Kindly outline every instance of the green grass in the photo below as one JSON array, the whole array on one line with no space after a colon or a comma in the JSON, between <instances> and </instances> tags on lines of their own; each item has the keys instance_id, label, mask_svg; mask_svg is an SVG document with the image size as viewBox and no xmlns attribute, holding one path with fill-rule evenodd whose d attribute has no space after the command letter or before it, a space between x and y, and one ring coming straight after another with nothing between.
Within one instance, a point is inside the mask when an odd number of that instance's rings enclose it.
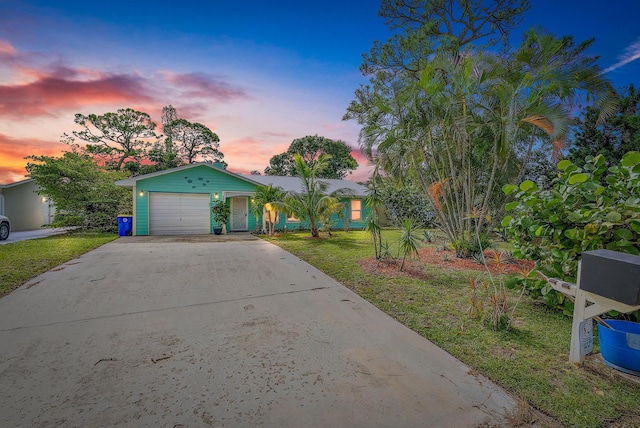
<instances>
[{"instance_id":1,"label":"green grass","mask_svg":"<svg viewBox=\"0 0 640 428\"><path fill-rule=\"evenodd\" d=\"M55 267L117 238L115 234L87 233L73 233L0 245L0 296L7 294L23 284L28 280Z\"/></svg>"},{"instance_id":2,"label":"green grass","mask_svg":"<svg viewBox=\"0 0 640 428\"><path fill-rule=\"evenodd\" d=\"M337 232L330 238L313 240L308 238L308 233L291 233L267 239L322 270L410 328L432 341L471 367L563 425L574 427L639 426L640 384L625 379L601 364L596 357L590 357L585 365L578 367L568 363L571 319L557 311L549 309L525 297L518 307L512 329L508 331L494 331L483 320L470 318L467 313L470 304L468 282L468 277L479 273L424 266L426 280L403 277L389 277L366 273L359 267L358 260L375 255L367 232L354 231L349 233ZM382 237L392 243L398 235L397 231L385 230Z\"/></svg>"}]
</instances>

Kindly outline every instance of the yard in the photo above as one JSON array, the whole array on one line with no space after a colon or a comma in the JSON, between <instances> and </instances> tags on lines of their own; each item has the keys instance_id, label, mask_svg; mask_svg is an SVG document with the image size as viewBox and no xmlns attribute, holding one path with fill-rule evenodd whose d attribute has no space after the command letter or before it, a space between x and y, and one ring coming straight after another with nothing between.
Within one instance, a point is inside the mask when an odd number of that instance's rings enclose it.
<instances>
[{"instance_id":1,"label":"yard","mask_svg":"<svg viewBox=\"0 0 640 428\"><path fill-rule=\"evenodd\" d=\"M333 233L333 237L310 240L308 232L292 233L265 238L314 265L407 326L435 343L477 371L499 384L529 405L549 416L562 425L577 427L640 427L640 380L619 374L602 363L599 355L590 355L582 369L568 363L571 320L558 311L549 309L525 296L517 308L512 331L494 331L482 319L470 317L468 313L471 306L469 278L486 275L478 264L466 262L461 269L452 251L444 251L441 243L433 243L421 251L421 260L410 264L405 274L399 274L397 265L381 262L376 271L375 262L369 260L374 254L369 234L361 231ZM398 237L398 231L385 230L382 237L391 243ZM524 411L518 418L526 422L528 417ZM514 291L509 297L513 301L518 294ZM593 352L598 353L597 341Z\"/></svg>"}]
</instances>

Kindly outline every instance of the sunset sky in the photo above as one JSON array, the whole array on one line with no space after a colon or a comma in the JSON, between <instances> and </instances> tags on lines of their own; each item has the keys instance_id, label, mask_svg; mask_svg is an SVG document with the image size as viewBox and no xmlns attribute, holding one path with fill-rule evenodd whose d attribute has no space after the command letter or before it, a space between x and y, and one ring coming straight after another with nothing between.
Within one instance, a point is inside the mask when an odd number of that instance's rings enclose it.
<instances>
[{"instance_id":1,"label":"sunset sky","mask_svg":"<svg viewBox=\"0 0 640 428\"><path fill-rule=\"evenodd\" d=\"M390 33L377 15L378 0L268 1L249 0L242 2L185 0L181 2L114 0L108 2L0 0L0 185L24 179L25 155L57 155L68 146L59 142L61 135L78 129L73 122L74 113L99 114L129 107L149 113L159 123L161 107L171 104L184 119L205 124L220 136L220 146L231 171L245 173L254 170L263 171L272 155L285 151L293 139L315 134L348 142L361 166L349 179L366 180L370 169L357 149L358 124L341 120L357 86L367 80L358 72L362 53L368 51L374 39L386 40ZM601 0L582 0L578 9L572 0L534 0L522 26L511 38L518 44L520 32L538 25L557 35L574 35L578 41L593 37L597 39L590 53L601 56L600 65L618 88L632 83L640 87L640 0L612 0L604 6Z\"/></svg>"}]
</instances>

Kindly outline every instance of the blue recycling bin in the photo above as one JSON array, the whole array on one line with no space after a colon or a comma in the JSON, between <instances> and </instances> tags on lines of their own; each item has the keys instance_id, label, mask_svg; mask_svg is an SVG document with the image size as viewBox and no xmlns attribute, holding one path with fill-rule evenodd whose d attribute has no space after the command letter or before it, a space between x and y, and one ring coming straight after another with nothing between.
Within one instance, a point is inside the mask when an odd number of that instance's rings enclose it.
<instances>
[{"instance_id":1,"label":"blue recycling bin","mask_svg":"<svg viewBox=\"0 0 640 428\"><path fill-rule=\"evenodd\" d=\"M118 232L119 236L132 236L132 216L124 215L120 215L122 216L117 216L118 226Z\"/></svg>"}]
</instances>

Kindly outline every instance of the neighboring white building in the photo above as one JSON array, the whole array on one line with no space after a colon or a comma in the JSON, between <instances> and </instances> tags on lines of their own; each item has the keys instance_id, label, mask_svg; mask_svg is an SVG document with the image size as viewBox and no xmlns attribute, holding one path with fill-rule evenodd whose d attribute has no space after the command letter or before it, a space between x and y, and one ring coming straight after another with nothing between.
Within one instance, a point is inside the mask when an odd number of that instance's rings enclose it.
<instances>
[{"instance_id":1,"label":"neighboring white building","mask_svg":"<svg viewBox=\"0 0 640 428\"><path fill-rule=\"evenodd\" d=\"M36 193L40 188L33 179L28 179L11 184L0 185L0 214L7 216L11 221L12 231L20 231L40 229L42 226L51 224L53 220L56 211L54 205L50 203L49 198Z\"/></svg>"}]
</instances>

